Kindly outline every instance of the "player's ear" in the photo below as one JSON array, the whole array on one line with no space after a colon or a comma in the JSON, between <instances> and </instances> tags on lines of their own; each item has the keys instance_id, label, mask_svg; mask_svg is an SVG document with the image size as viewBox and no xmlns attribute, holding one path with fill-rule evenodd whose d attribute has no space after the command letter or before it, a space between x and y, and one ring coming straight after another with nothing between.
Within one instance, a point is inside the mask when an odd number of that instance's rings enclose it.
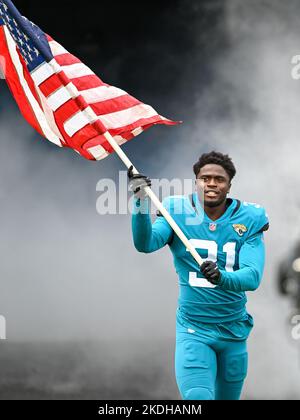
<instances>
[{"instance_id":1,"label":"player's ear","mask_svg":"<svg viewBox=\"0 0 300 420\"><path fill-rule=\"evenodd\" d=\"M229 193L231 188L231 183L229 183L229 187L227 193Z\"/></svg>"}]
</instances>

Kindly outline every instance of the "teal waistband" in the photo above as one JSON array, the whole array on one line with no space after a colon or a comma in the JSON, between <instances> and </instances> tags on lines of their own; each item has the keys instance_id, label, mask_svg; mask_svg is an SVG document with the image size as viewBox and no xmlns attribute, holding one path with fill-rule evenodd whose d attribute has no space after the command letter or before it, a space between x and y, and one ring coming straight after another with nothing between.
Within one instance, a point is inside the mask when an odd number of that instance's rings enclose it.
<instances>
[{"instance_id":1,"label":"teal waistband","mask_svg":"<svg viewBox=\"0 0 300 420\"><path fill-rule=\"evenodd\" d=\"M242 341L247 339L253 327L253 319L250 314L247 313L237 320L217 323L194 322L186 318L179 308L177 308L176 321L176 330L177 340L180 340L189 336L193 333L193 338L198 337L202 341L208 340L208 343L211 343L211 340L236 341Z\"/></svg>"},{"instance_id":2,"label":"teal waistband","mask_svg":"<svg viewBox=\"0 0 300 420\"><path fill-rule=\"evenodd\" d=\"M184 299L179 299L178 303L179 309L183 316L188 319L192 322L215 323L228 322L237 320L241 319L247 315L246 306L245 307L247 300L246 297L232 302L216 303L206 303L191 301Z\"/></svg>"}]
</instances>

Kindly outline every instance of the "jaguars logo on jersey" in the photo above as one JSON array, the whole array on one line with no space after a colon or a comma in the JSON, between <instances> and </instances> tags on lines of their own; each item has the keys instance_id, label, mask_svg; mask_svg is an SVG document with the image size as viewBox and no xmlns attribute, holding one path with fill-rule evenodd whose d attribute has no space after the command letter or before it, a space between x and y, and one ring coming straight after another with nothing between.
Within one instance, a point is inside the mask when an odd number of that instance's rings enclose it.
<instances>
[{"instance_id":1,"label":"jaguars logo on jersey","mask_svg":"<svg viewBox=\"0 0 300 420\"><path fill-rule=\"evenodd\" d=\"M246 226L242 224L233 224L233 227L235 231L236 231L239 236L243 236L247 231L248 230Z\"/></svg>"}]
</instances>

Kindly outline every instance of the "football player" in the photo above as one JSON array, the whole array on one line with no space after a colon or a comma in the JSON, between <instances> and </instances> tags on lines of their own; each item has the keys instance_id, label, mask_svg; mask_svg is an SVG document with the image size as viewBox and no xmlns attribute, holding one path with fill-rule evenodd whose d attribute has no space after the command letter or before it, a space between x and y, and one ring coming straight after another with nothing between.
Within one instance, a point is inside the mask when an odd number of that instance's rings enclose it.
<instances>
[{"instance_id":1,"label":"football player","mask_svg":"<svg viewBox=\"0 0 300 420\"><path fill-rule=\"evenodd\" d=\"M174 232L163 216L158 215L153 225L149 214L149 201L144 190L145 186L151 186L151 180L143 175L133 175L131 167L128 172L130 188L135 194L132 228L134 244L138 252L151 253L168 244L174 257L174 263L179 279L179 295L177 312L175 366L176 378L181 397L186 400L239 399L247 372L248 358L246 342L253 325L253 319L246 309L246 292L256 290L261 282L265 259L263 232L267 230L269 225L265 211L260 205L244 202L228 197L232 180L236 173L234 165L230 156L213 151L202 155L193 167L195 178L195 192L190 196L171 196L164 199L163 204L190 241L198 251L204 262L200 267Z\"/></svg>"}]
</instances>

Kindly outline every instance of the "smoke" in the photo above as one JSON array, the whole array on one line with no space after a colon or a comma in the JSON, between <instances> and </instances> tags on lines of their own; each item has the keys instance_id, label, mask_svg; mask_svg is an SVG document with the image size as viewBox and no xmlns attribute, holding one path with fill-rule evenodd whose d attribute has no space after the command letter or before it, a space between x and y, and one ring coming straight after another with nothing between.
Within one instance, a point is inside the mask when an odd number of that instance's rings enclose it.
<instances>
[{"instance_id":1,"label":"smoke","mask_svg":"<svg viewBox=\"0 0 300 420\"><path fill-rule=\"evenodd\" d=\"M299 159L300 145L298 137L299 127L299 83L291 77L291 58L299 52L299 2L290 2L288 7L279 2L253 2L241 5L241 2L233 1L228 4L228 28L234 48L232 56L225 62L222 72L225 80L231 82L236 93L232 125L224 134L228 141L233 144L241 174L237 187L237 195L249 201L257 201L266 207L270 218L270 231L266 233L267 259L264 282L260 291L250 297L249 307L256 316L256 328L250 341L250 354L252 358L248 383L245 392L252 396L268 398L299 398L300 369L299 356L300 346L290 338L291 327L289 323L290 311L276 293L277 264L284 259L299 236L299 227L300 203L297 188L299 176ZM239 71L235 71L237 62L243 63ZM272 382L272 388L267 386Z\"/></svg>"},{"instance_id":2,"label":"smoke","mask_svg":"<svg viewBox=\"0 0 300 420\"><path fill-rule=\"evenodd\" d=\"M160 312L150 313L154 303L164 309L164 303L170 299L171 306L175 304L176 290L171 298L157 292L163 280L164 288L170 280L171 258L166 252L157 259L153 256L148 259L137 254L132 244L129 216L100 216L96 211L96 202L98 195L96 188L97 181L102 178L117 179L118 169L124 169L114 156L100 163L92 163L85 161L72 152L43 144L43 140L33 141L32 131L18 114L12 114L9 109L2 109L0 124L1 128L2 148L0 160L1 169L2 229L0 249L3 257L1 265L1 312L7 319L8 339L13 340L94 339L130 336L139 337L154 323L160 321ZM151 265L160 275L154 278L147 267ZM159 262L165 259L170 262L165 268L158 268ZM165 336L173 336L172 314L170 310L169 317L172 331ZM7 95L7 103L12 100Z\"/></svg>"},{"instance_id":3,"label":"smoke","mask_svg":"<svg viewBox=\"0 0 300 420\"><path fill-rule=\"evenodd\" d=\"M276 282L278 263L286 257L299 236L300 202L298 193L300 144L298 134L300 129L299 82L291 77L291 58L299 52L299 3L291 1L288 5L278 1L262 1L244 2L237 0L226 1L223 23L227 46L214 57L213 71L214 77L203 92L203 85L199 86L196 110L191 128L186 127L184 137L189 139L188 148L184 142L173 151L166 172L176 166L183 177L190 176L192 164L202 152L215 149L230 154L239 172L233 182L232 195L246 201L259 203L266 208L270 219L270 231L265 234L267 254L266 267L263 283L258 291L248 294L248 309L255 317L255 327L249 341L250 360L249 373L244 392L245 398L299 398L300 371L299 360L300 345L291 339L290 309L287 302L277 295Z\"/></svg>"}]
</instances>

